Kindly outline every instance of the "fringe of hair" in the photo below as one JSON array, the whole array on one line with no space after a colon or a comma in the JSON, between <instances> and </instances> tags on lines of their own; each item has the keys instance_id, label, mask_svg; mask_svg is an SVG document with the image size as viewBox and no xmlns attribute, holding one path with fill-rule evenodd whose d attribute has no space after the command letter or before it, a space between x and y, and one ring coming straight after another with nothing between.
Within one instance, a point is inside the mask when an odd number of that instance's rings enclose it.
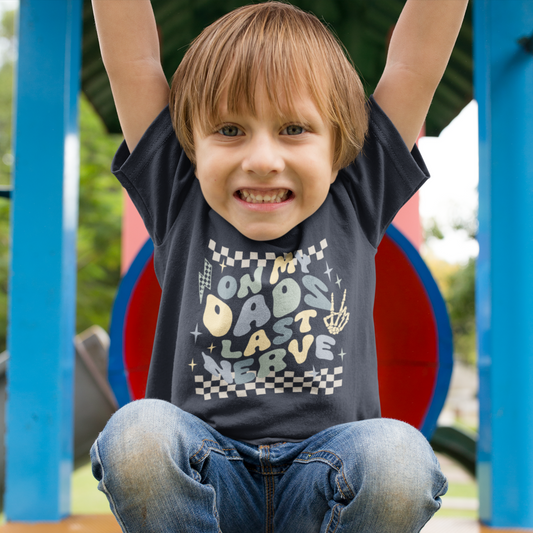
<instances>
[{"instance_id":1,"label":"fringe of hair","mask_svg":"<svg viewBox=\"0 0 533 533\"><path fill-rule=\"evenodd\" d=\"M289 4L273 1L243 7L236 9L207 27L191 44L173 78L170 97L170 107L174 127L180 143L191 161L195 162L193 127L207 135L219 122L218 116L223 96L229 113L244 111L256 115L256 97L258 84L264 84L269 102L280 116L295 117L294 99L309 94L322 116L332 126L335 141L334 168L343 168L353 161L362 148L368 125L368 119L363 86L344 48L336 38L315 16Z\"/></svg>"}]
</instances>

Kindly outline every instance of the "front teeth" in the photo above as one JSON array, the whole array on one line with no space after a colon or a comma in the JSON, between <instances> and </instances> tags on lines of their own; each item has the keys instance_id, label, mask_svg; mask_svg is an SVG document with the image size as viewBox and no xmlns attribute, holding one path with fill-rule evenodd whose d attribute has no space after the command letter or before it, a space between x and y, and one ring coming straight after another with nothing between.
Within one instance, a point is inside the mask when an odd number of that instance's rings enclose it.
<instances>
[{"instance_id":1,"label":"front teeth","mask_svg":"<svg viewBox=\"0 0 533 533\"><path fill-rule=\"evenodd\" d=\"M247 190L240 190L239 194L242 199L249 203L279 203L287 199L290 191L286 189L280 189L276 190L263 193L255 192L251 192Z\"/></svg>"}]
</instances>

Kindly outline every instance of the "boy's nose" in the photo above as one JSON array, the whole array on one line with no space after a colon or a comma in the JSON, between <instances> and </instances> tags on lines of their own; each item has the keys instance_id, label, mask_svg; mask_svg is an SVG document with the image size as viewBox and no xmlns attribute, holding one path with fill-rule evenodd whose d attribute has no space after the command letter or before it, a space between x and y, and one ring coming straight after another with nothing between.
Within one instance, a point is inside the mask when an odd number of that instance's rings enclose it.
<instances>
[{"instance_id":1,"label":"boy's nose","mask_svg":"<svg viewBox=\"0 0 533 533\"><path fill-rule=\"evenodd\" d=\"M279 174L285 169L285 163L281 153L280 148L274 140L263 136L255 139L250 142L244 158L242 162L242 169L247 173L255 174L260 177L265 177L271 174Z\"/></svg>"}]
</instances>

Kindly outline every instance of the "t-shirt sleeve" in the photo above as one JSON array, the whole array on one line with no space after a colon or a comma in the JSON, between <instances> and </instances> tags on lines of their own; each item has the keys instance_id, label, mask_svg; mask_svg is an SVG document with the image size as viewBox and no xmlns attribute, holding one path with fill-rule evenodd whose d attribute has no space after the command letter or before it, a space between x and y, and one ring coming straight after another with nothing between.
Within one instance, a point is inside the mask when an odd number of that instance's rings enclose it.
<instances>
[{"instance_id":1,"label":"t-shirt sleeve","mask_svg":"<svg viewBox=\"0 0 533 533\"><path fill-rule=\"evenodd\" d=\"M371 96L369 102L369 128L362 151L353 163L340 171L338 177L344 184L357 213L360 224L369 242L377 248L387 228L399 210L430 176L416 144L411 153L393 124Z\"/></svg>"},{"instance_id":2,"label":"t-shirt sleeve","mask_svg":"<svg viewBox=\"0 0 533 533\"><path fill-rule=\"evenodd\" d=\"M173 128L168 107L166 107L148 128L131 154L125 142L121 144L113 160L111 169L126 190L142 218L149 234L156 246L162 243L176 219L187 193L195 179L193 166L179 144Z\"/></svg>"}]
</instances>

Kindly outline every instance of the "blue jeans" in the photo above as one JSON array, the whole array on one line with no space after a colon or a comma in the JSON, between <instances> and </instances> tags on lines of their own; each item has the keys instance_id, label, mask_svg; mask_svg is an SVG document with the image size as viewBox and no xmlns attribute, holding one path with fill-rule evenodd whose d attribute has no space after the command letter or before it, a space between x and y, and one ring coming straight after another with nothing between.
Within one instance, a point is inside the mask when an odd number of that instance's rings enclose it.
<instances>
[{"instance_id":1,"label":"blue jeans","mask_svg":"<svg viewBox=\"0 0 533 533\"><path fill-rule=\"evenodd\" d=\"M441 505L440 496L447 491L447 482L427 441L417 430L402 422L386 419L373 419L331 427L302 442L256 446L226 438L201 420L169 403L157 400L140 400L126 405L113 416L91 449L93 472L124 533L273 533L417 533Z\"/></svg>"}]
</instances>

